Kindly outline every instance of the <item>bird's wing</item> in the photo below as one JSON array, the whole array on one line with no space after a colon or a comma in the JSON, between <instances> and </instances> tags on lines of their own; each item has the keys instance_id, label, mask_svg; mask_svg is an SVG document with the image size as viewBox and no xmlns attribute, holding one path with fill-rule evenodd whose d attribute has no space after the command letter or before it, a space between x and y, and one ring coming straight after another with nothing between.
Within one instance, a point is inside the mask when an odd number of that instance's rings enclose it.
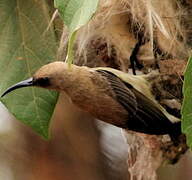
<instances>
[{"instance_id":1,"label":"bird's wing","mask_svg":"<svg viewBox=\"0 0 192 180\"><path fill-rule=\"evenodd\" d=\"M107 78L108 82L109 82L112 89L115 94L115 96L118 102L127 110L129 114L135 115L135 114L137 110L137 103L136 98L133 92L126 87L126 86L117 76L110 72L105 70L100 70L100 69L96 71L100 73L100 74L106 78Z\"/></svg>"},{"instance_id":2,"label":"bird's wing","mask_svg":"<svg viewBox=\"0 0 192 180\"><path fill-rule=\"evenodd\" d=\"M172 129L173 124L172 123L164 114L152 100L145 96L137 90L130 84L127 82L125 82L111 72L104 70L98 69L100 70L95 70L98 72L107 79L111 86L116 96L116 100L126 109L129 115L128 120L128 124L127 125L128 129L132 130L149 134L165 134L169 133Z\"/></svg>"}]
</instances>

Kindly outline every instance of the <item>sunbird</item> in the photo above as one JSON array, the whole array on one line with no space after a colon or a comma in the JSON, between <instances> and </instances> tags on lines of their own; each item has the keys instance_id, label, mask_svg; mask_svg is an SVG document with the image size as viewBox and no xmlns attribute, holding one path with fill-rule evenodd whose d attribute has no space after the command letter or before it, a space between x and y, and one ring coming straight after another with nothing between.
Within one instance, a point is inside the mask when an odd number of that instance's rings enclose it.
<instances>
[{"instance_id":1,"label":"sunbird","mask_svg":"<svg viewBox=\"0 0 192 180\"><path fill-rule=\"evenodd\" d=\"M95 118L114 125L124 129L147 134L158 135L169 134L171 138L178 137L181 133L181 121L177 118L167 112L155 99L151 91L151 87L149 79L150 74L146 75L139 75L135 76L112 68L104 67L91 68L83 66L70 65L64 62L55 61L55 62L42 66L33 76L10 87L2 95L2 97L12 91L19 88L33 86L57 91L61 93L65 92L76 106L82 110L90 114Z\"/></svg>"}]
</instances>

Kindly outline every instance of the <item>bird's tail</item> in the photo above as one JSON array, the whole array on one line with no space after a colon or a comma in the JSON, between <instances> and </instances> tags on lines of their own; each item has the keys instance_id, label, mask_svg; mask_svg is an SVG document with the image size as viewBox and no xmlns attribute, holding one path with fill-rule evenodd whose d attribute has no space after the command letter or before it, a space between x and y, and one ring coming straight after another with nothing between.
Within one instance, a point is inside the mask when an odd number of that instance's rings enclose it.
<instances>
[{"instance_id":1,"label":"bird's tail","mask_svg":"<svg viewBox=\"0 0 192 180\"><path fill-rule=\"evenodd\" d=\"M181 121L173 123L172 130L169 134L173 142L178 142L179 140L180 135L182 134L181 129Z\"/></svg>"}]
</instances>

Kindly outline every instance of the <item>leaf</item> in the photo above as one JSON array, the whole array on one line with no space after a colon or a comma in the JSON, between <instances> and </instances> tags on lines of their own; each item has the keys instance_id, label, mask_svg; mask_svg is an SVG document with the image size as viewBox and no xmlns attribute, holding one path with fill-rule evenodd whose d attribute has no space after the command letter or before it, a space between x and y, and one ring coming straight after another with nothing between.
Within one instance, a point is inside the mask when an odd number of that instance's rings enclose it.
<instances>
[{"instance_id":1,"label":"leaf","mask_svg":"<svg viewBox=\"0 0 192 180\"><path fill-rule=\"evenodd\" d=\"M66 61L70 63L69 64L73 62L74 57L73 56L73 45L75 40L76 32L79 28L87 23L91 18L97 9L98 4L99 0L54 0L55 6L58 10L62 19L63 19L65 25L68 27L69 31L69 41L67 55Z\"/></svg>"},{"instance_id":2,"label":"leaf","mask_svg":"<svg viewBox=\"0 0 192 180\"><path fill-rule=\"evenodd\" d=\"M98 4L98 0L54 0L55 6L58 10L62 19L63 19L65 25L69 28L69 32L72 33L77 30L82 26L86 24L90 19L93 15L97 9Z\"/></svg>"},{"instance_id":3,"label":"leaf","mask_svg":"<svg viewBox=\"0 0 192 180\"><path fill-rule=\"evenodd\" d=\"M54 60L56 49L56 41L53 29L45 32L49 22L49 10L45 0L38 1L34 0L0 0L0 15L1 19L0 24L0 90L1 94L10 86L20 81L32 76L35 71L44 64L46 64ZM28 88L18 89L2 98L0 99L9 110L17 119L30 126L39 134L48 139L48 132L49 124L57 99L57 93L43 89L30 87L32 88Z\"/></svg>"},{"instance_id":4,"label":"leaf","mask_svg":"<svg viewBox=\"0 0 192 180\"><path fill-rule=\"evenodd\" d=\"M184 97L182 108L182 132L186 134L187 139L187 143L192 149L192 59L191 57L188 61L188 63L186 71L184 77L183 93Z\"/></svg>"},{"instance_id":5,"label":"leaf","mask_svg":"<svg viewBox=\"0 0 192 180\"><path fill-rule=\"evenodd\" d=\"M65 61L69 63L70 64L72 64L74 59L74 55L73 46L76 36L76 31L70 35L69 38L68 46L67 51L67 56Z\"/></svg>"}]
</instances>

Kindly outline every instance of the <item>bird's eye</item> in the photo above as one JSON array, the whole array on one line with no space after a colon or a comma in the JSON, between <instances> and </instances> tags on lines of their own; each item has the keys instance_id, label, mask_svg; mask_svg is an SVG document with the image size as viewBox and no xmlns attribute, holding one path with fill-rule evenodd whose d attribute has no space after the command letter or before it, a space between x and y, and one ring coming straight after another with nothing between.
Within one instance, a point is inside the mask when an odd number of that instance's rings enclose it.
<instances>
[{"instance_id":1,"label":"bird's eye","mask_svg":"<svg viewBox=\"0 0 192 180\"><path fill-rule=\"evenodd\" d=\"M45 87L50 86L50 79L47 77L42 77L35 80L35 85Z\"/></svg>"}]
</instances>

